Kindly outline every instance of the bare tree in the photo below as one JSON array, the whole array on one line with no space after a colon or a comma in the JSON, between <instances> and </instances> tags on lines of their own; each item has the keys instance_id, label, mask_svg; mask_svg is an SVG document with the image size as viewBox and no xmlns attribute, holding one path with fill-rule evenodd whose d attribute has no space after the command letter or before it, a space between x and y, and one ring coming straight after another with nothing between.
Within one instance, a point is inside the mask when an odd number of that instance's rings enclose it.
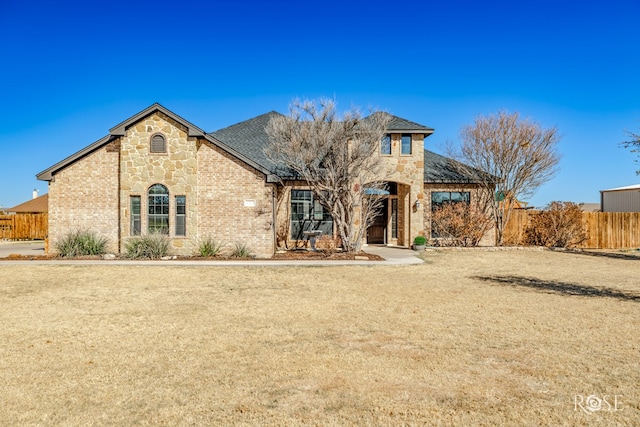
<instances>
[{"instance_id":1,"label":"bare tree","mask_svg":"<svg viewBox=\"0 0 640 427\"><path fill-rule=\"evenodd\" d=\"M504 228L509 219L512 209L517 206L518 199L527 199L544 183L548 181L557 173L559 161L557 146L560 138L556 128L544 129L538 124L529 119L520 119L519 113L510 113L500 110L497 114L477 117L474 124L462 127L460 147L450 154L476 171L469 169L468 173L474 173L481 186L487 194L496 195L488 200L489 207L496 230L496 245L502 245Z\"/></svg>"},{"instance_id":2,"label":"bare tree","mask_svg":"<svg viewBox=\"0 0 640 427\"><path fill-rule=\"evenodd\" d=\"M371 225L382 200L380 195L385 186L385 164L379 154L380 143L386 131L390 115L377 111L364 119L356 107L339 117L336 111L336 102L325 98L317 100L294 100L290 105L290 115L273 117L266 128L270 141L265 148L265 154L275 163L289 169L298 177L307 182L318 201L330 214L345 251L352 252L360 251L367 228Z\"/></svg>"},{"instance_id":3,"label":"bare tree","mask_svg":"<svg viewBox=\"0 0 640 427\"><path fill-rule=\"evenodd\" d=\"M631 153L640 153L640 133L635 133L627 130L627 134L630 139L621 143L622 147L630 149ZM636 170L636 174L640 175L640 170ZM640 160L636 160L636 162L640 163Z\"/></svg>"}]
</instances>

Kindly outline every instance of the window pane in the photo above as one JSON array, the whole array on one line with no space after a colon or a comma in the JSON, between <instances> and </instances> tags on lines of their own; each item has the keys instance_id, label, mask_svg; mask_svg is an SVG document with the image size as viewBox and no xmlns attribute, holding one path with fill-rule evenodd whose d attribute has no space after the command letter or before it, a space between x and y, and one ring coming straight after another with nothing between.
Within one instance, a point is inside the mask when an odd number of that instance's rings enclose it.
<instances>
[{"instance_id":1,"label":"window pane","mask_svg":"<svg viewBox=\"0 0 640 427\"><path fill-rule=\"evenodd\" d=\"M176 230L175 232L176 236L186 236L186 196L176 196Z\"/></svg>"},{"instance_id":2,"label":"window pane","mask_svg":"<svg viewBox=\"0 0 640 427\"><path fill-rule=\"evenodd\" d=\"M444 203L449 201L450 199L450 193L448 192L432 192L432 210L440 206Z\"/></svg>"},{"instance_id":3,"label":"window pane","mask_svg":"<svg viewBox=\"0 0 640 427\"><path fill-rule=\"evenodd\" d=\"M304 231L315 230L322 230L324 234L333 235L333 222L330 215L314 198L313 192L309 190L291 190L291 223L290 230L291 238L297 240L302 240L308 238L304 235Z\"/></svg>"},{"instance_id":4,"label":"window pane","mask_svg":"<svg viewBox=\"0 0 640 427\"><path fill-rule=\"evenodd\" d=\"M169 197L167 188L160 184L155 184L149 189L148 196L148 231L151 233L158 233L169 234L169 202L168 204Z\"/></svg>"},{"instance_id":5,"label":"window pane","mask_svg":"<svg viewBox=\"0 0 640 427\"><path fill-rule=\"evenodd\" d=\"M398 200L396 199L391 199L392 208L391 219L392 234L392 238L397 238L397 229L398 229L397 225L398 209Z\"/></svg>"},{"instance_id":6,"label":"window pane","mask_svg":"<svg viewBox=\"0 0 640 427\"><path fill-rule=\"evenodd\" d=\"M130 234L133 235L141 235L141 196L130 196L131 211L131 215Z\"/></svg>"},{"instance_id":7,"label":"window pane","mask_svg":"<svg viewBox=\"0 0 640 427\"><path fill-rule=\"evenodd\" d=\"M381 153L387 155L391 154L391 140L390 135L385 135L382 140L381 143Z\"/></svg>"},{"instance_id":8,"label":"window pane","mask_svg":"<svg viewBox=\"0 0 640 427\"><path fill-rule=\"evenodd\" d=\"M412 153L411 146L411 135L409 134L403 134L402 137L401 150L401 154L410 154Z\"/></svg>"}]
</instances>

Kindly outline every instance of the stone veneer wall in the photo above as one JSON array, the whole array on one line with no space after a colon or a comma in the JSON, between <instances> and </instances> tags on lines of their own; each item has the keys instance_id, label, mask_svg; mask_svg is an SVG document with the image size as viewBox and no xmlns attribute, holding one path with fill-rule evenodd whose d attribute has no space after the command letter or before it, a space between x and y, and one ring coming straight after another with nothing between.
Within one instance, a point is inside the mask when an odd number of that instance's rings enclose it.
<instances>
[{"instance_id":1,"label":"stone veneer wall","mask_svg":"<svg viewBox=\"0 0 640 427\"><path fill-rule=\"evenodd\" d=\"M172 243L171 252L182 255L191 255L196 248L198 231L197 199L197 139L188 137L186 128L160 112L156 112L140 121L126 130L126 134L120 138L120 193L121 207L120 212L122 235L121 251L127 238L131 236L130 223L131 219L130 204L130 196L141 196L141 229L143 234L147 233L148 189L154 184L161 184L167 187L169 194L169 233ZM175 196L186 195L186 237L175 236L175 215L176 209ZM150 140L154 134L161 134L166 140L166 153L150 153Z\"/></svg>"},{"instance_id":2,"label":"stone veneer wall","mask_svg":"<svg viewBox=\"0 0 640 427\"><path fill-rule=\"evenodd\" d=\"M392 154L382 156L387 166L387 175L386 180L399 183L398 188L398 233L397 244L401 246L411 246L415 237L425 233L424 210L424 134L412 134L412 155L401 155L401 134L391 134ZM295 244L290 239L288 234L290 217L290 193L292 188L307 189L304 182L287 182L278 200L277 227L282 238L278 240L278 244L285 246L284 235L287 239L287 246L291 247ZM415 200L420 200L420 206L415 208ZM396 240L388 238L390 242Z\"/></svg>"},{"instance_id":3,"label":"stone veneer wall","mask_svg":"<svg viewBox=\"0 0 640 427\"><path fill-rule=\"evenodd\" d=\"M197 161L198 167L198 196L199 234L202 238L211 237L232 247L236 243L246 244L258 257L272 257L275 248L272 224L273 220L272 192L275 185L267 183L263 174L235 158L208 142L202 141L199 145Z\"/></svg>"},{"instance_id":4,"label":"stone veneer wall","mask_svg":"<svg viewBox=\"0 0 640 427\"><path fill-rule=\"evenodd\" d=\"M434 192L444 191L457 192L470 192L470 201L472 204L477 202L479 197L479 192L484 191L475 184L424 184L425 199L424 208L424 219L425 235L429 241L431 234L431 193ZM479 244L481 246L491 246L495 244L495 231L493 228L488 231Z\"/></svg>"},{"instance_id":5,"label":"stone veneer wall","mask_svg":"<svg viewBox=\"0 0 640 427\"><path fill-rule=\"evenodd\" d=\"M382 155L387 164L388 175L387 180L403 184L403 186L398 186L398 237L397 244L403 246L411 246L415 237L425 233L424 222L424 194L423 190L424 176L424 134L412 134L412 154L408 155L401 154L401 134L395 132L391 137L391 155ZM420 201L420 206L415 208L416 199Z\"/></svg>"},{"instance_id":6,"label":"stone veneer wall","mask_svg":"<svg viewBox=\"0 0 640 427\"><path fill-rule=\"evenodd\" d=\"M49 229L48 233L50 253L56 253L55 245L58 241L70 232L81 229L95 232L107 238L109 251L117 251L119 237L118 232L118 156L117 145L111 143L95 151L55 174L53 180L49 182Z\"/></svg>"}]
</instances>

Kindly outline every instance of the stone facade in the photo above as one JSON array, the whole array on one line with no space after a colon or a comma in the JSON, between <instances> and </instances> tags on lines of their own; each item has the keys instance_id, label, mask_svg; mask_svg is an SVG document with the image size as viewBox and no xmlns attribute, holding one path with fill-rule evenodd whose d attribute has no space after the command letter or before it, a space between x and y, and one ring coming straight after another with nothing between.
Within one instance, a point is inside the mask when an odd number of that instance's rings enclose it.
<instances>
[{"instance_id":1,"label":"stone facade","mask_svg":"<svg viewBox=\"0 0 640 427\"><path fill-rule=\"evenodd\" d=\"M398 228L397 239L391 238L390 233L386 240L390 243L405 246L410 246L417 235L424 235L425 225L423 220L424 200L423 186L424 178L424 140L426 135L417 133L411 134L411 154L401 154L401 140L402 134L391 133L391 155L382 155L387 164L387 181L398 183Z\"/></svg>"}]
</instances>

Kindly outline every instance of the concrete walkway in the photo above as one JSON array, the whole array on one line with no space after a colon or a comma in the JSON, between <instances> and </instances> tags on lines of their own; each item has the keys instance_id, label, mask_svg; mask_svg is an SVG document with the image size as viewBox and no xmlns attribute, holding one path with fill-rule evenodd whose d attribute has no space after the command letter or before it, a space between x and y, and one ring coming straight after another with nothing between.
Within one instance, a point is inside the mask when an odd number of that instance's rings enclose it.
<instances>
[{"instance_id":1,"label":"concrete walkway","mask_svg":"<svg viewBox=\"0 0 640 427\"><path fill-rule=\"evenodd\" d=\"M383 257L386 261L346 260L327 261L323 260L270 260L234 261L230 260L210 261L199 260L195 261L185 260L147 260L143 261L131 260L65 260L61 259L51 260L31 260L27 261L5 260L10 254L31 255L44 255L44 242L0 242L0 265L144 265L185 266L274 266L327 266L350 265L375 266L382 265L401 265L420 264L424 262L418 256L418 252L405 248L373 245L364 247L363 251Z\"/></svg>"},{"instance_id":2,"label":"concrete walkway","mask_svg":"<svg viewBox=\"0 0 640 427\"><path fill-rule=\"evenodd\" d=\"M15 254L29 256L40 256L44 255L44 241L0 241L0 258L5 258L12 254Z\"/></svg>"}]
</instances>

